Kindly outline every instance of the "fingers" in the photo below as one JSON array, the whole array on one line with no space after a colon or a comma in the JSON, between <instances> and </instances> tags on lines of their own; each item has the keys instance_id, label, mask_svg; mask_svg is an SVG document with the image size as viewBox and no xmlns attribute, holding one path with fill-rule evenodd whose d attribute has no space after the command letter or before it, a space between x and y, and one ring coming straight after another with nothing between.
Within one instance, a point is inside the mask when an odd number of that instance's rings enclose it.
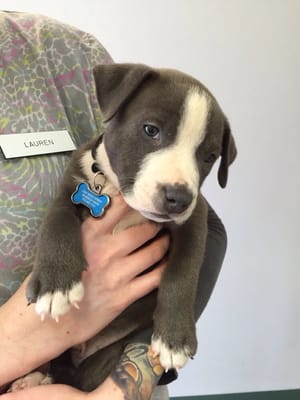
<instances>
[{"instance_id":1,"label":"fingers","mask_svg":"<svg viewBox=\"0 0 300 400\"><path fill-rule=\"evenodd\" d=\"M116 242L118 243L118 254L123 255L127 255L132 253L139 248L151 240L155 238L162 228L162 225L159 225L152 222L146 222L142 224L134 226L124 230L124 231L120 232L115 235Z\"/></svg>"},{"instance_id":2,"label":"fingers","mask_svg":"<svg viewBox=\"0 0 300 400\"><path fill-rule=\"evenodd\" d=\"M139 249L135 252L131 254L127 257L125 262L122 267L122 273L126 280L129 281L135 277L143 272L150 267L154 265L164 258L168 250L170 242L170 237L166 233L161 236L155 239L148 245Z\"/></svg>"},{"instance_id":3,"label":"fingers","mask_svg":"<svg viewBox=\"0 0 300 400\"><path fill-rule=\"evenodd\" d=\"M140 276L131 281L128 285L128 305L151 292L158 287L161 281L163 273L167 265L166 259L163 259L156 268L146 274Z\"/></svg>"},{"instance_id":4,"label":"fingers","mask_svg":"<svg viewBox=\"0 0 300 400\"><path fill-rule=\"evenodd\" d=\"M113 249L114 255L117 256L124 256L131 253L155 237L161 229L161 225L149 221L142 224L131 227L115 234L112 234L113 230L120 220L127 214L130 209L128 205L124 201L121 195L120 195L113 198L112 205L103 218L98 219L90 217L85 220L82 225L82 241L84 249L94 243L99 246L101 238L103 244L103 235L111 236L109 241L107 241L108 245L107 250L109 254L109 248Z\"/></svg>"}]
</instances>

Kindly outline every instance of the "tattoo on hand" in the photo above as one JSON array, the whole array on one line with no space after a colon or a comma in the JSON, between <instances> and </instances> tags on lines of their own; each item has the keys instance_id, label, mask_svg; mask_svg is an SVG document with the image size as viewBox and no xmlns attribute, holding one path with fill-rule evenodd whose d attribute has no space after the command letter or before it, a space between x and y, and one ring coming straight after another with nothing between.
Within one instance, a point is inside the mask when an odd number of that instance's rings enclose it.
<instances>
[{"instance_id":1,"label":"tattoo on hand","mask_svg":"<svg viewBox=\"0 0 300 400\"><path fill-rule=\"evenodd\" d=\"M150 346L146 344L138 343L140 344L130 344L126 346L119 363L111 375L111 376L114 381L120 388L124 394L124 400L142 400L149 399L159 379L164 371L160 364L158 356L154 357L153 353Z\"/></svg>"}]
</instances>

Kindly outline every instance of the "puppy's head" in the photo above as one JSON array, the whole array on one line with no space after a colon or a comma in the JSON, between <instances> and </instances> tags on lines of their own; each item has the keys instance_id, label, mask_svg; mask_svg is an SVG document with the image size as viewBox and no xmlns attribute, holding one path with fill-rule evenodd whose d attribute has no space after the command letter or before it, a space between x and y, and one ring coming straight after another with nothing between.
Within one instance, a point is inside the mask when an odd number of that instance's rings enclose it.
<instances>
[{"instance_id":1,"label":"puppy's head","mask_svg":"<svg viewBox=\"0 0 300 400\"><path fill-rule=\"evenodd\" d=\"M217 180L222 187L226 187L228 167L236 155L236 150L228 122L215 99L203 85L193 78L178 71L163 69L154 69L140 64L114 64L97 66L94 71L98 100L106 124L103 141L107 160L105 170L107 175L121 191L127 203L146 217L158 222L171 221L182 223L188 219L194 210L201 185L216 160L221 157Z\"/></svg>"}]
</instances>

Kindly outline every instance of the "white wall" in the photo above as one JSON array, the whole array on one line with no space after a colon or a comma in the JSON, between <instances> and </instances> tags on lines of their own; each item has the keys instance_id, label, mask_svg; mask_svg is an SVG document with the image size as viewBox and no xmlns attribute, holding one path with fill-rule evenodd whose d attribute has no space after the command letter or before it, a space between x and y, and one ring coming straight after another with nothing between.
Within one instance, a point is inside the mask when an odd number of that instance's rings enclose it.
<instances>
[{"instance_id":1,"label":"white wall","mask_svg":"<svg viewBox=\"0 0 300 400\"><path fill-rule=\"evenodd\" d=\"M223 269L212 299L198 326L199 340L199 352L195 360L183 370L178 381L169 386L172 395L186 395L295 388L300 388L300 268L300 230L299 205L300 93L299 74L300 0L151 0L95 0L76 2L70 0L45 2L30 0L23 2L15 0L1 0L0 8L40 12L75 25L96 35L108 49L116 61L136 61L158 66L171 66L193 74L206 84L218 98L230 120L239 151L239 156L230 173L228 190L223 191L217 187L215 176L209 178L205 186L205 193L224 221L229 234L229 247Z\"/></svg>"}]
</instances>

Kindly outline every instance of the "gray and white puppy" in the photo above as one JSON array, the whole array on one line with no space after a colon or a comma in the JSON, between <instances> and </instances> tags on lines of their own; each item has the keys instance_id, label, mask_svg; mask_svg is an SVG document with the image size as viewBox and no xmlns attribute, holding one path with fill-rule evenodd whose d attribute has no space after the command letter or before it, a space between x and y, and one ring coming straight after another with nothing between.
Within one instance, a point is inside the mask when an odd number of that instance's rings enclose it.
<instances>
[{"instance_id":1,"label":"gray and white puppy","mask_svg":"<svg viewBox=\"0 0 300 400\"><path fill-rule=\"evenodd\" d=\"M27 289L28 302L36 302L36 310L43 317L49 315L55 319L67 312L72 305L78 305L84 294L81 275L86 263L82 252L80 226L87 213L85 207L73 204L70 199L79 182L85 181L93 188L97 171L101 169L107 180L102 192L113 196L120 192L131 208L136 211L138 218L120 222L119 229L140 222L141 217L165 224L171 235L171 245L168 256L168 265L158 290L136 302L102 332L98 335L96 349L105 348L95 353L92 345L87 347L86 359L77 361L77 367L73 373L74 384L85 390L92 390L108 375L118 359L127 335L138 328L153 325L152 348L160 357L160 361L165 369L180 368L195 354L197 345L195 330L194 306L199 272L202 264L207 234L207 205L200 192L201 185L217 159L221 157L218 173L219 185L226 187L228 167L237 154L228 122L215 98L200 82L190 76L174 70L164 69L155 69L139 64L98 65L94 71L98 100L106 124L103 134L84 145L74 152L58 194L49 209L41 228L32 276Z\"/></svg>"}]
</instances>

